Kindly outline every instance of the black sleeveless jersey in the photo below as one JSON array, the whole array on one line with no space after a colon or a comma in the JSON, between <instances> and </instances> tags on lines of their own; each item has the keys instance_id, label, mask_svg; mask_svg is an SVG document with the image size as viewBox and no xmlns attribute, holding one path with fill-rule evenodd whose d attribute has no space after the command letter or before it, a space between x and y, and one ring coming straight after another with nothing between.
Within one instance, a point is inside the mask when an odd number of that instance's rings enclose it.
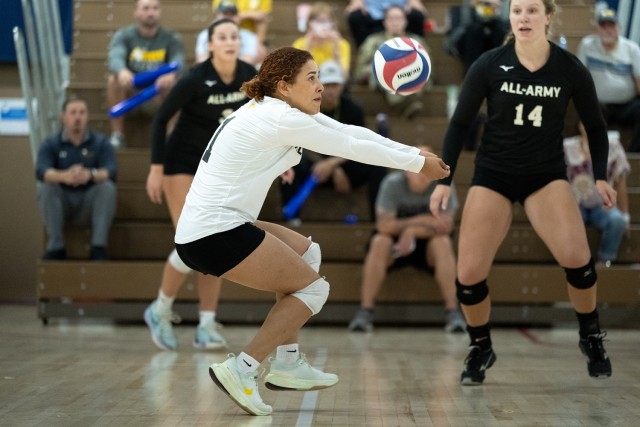
<instances>
[{"instance_id":1,"label":"black sleeveless jersey","mask_svg":"<svg viewBox=\"0 0 640 427\"><path fill-rule=\"evenodd\" d=\"M176 83L154 117L152 137L151 164L164 164L167 157L190 163L196 161L196 166L214 132L226 117L248 101L245 93L240 91L241 84L251 79L257 74L256 68L238 59L234 82L228 85L222 81L209 59L196 65ZM180 115L172 134L166 137L167 123L171 117L180 110Z\"/></svg>"},{"instance_id":2,"label":"black sleeveless jersey","mask_svg":"<svg viewBox=\"0 0 640 427\"><path fill-rule=\"evenodd\" d=\"M476 165L509 174L556 173L566 170L563 151L562 134L568 104L571 98L588 134L596 179L606 179L608 144L606 125L599 107L594 85L590 73L574 55L551 43L550 56L545 65L533 73L521 65L515 52L515 43L510 43L484 53L472 66L465 78L456 109L446 133L443 149L443 160L452 168L451 176L440 181L446 185L451 182L466 134L485 98L487 102L487 120L476 157Z\"/></svg>"}]
</instances>

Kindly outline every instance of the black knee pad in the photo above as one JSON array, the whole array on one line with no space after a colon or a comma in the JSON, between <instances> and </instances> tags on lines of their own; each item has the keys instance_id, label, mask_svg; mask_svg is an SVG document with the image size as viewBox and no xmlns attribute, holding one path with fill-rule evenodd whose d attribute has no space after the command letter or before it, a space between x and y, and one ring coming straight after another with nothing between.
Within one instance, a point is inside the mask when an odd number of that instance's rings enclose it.
<instances>
[{"instance_id":1,"label":"black knee pad","mask_svg":"<svg viewBox=\"0 0 640 427\"><path fill-rule=\"evenodd\" d=\"M485 300L488 295L489 291L486 280L480 282L470 286L462 285L456 278L456 290L458 300L461 304L466 305L475 305Z\"/></svg>"},{"instance_id":2,"label":"black knee pad","mask_svg":"<svg viewBox=\"0 0 640 427\"><path fill-rule=\"evenodd\" d=\"M564 268L566 275L566 279L569 284L574 287L578 289L586 289L590 288L596 284L597 280L597 275L593 259L591 259L585 266L578 268L573 269L569 268Z\"/></svg>"}]
</instances>

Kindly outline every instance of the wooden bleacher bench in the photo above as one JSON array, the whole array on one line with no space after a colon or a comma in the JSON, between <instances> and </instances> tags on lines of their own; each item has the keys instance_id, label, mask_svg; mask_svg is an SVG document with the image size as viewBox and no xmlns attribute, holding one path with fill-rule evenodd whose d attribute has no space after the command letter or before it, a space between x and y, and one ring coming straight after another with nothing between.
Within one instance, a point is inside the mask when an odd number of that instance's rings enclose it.
<instances>
[{"instance_id":1,"label":"wooden bleacher bench","mask_svg":"<svg viewBox=\"0 0 640 427\"><path fill-rule=\"evenodd\" d=\"M40 274L39 297L41 301L65 298L89 301L149 301L156 296L163 266L163 261L140 261L132 262L118 261L89 263L80 261L48 261ZM563 270L555 265L532 266L512 263L501 263L494 266L489 277L492 301L496 303L516 303L529 304L568 301ZM439 291L432 277L411 268L392 272L379 297L380 303L389 302L419 303L442 302ZM611 304L636 304L640 302L640 269L624 268L611 268L599 270L599 301ZM331 292L328 303L359 303L361 271L344 262L329 262L322 265L321 272L331 283ZM226 281L223 287L222 301L240 301L244 300L273 301L273 294L255 290ZM195 286L188 280L189 284L181 289L177 299L196 300L198 295ZM74 283L63 288L55 285L62 282ZM114 282L122 284L114 288Z\"/></svg>"},{"instance_id":2,"label":"wooden bleacher bench","mask_svg":"<svg viewBox=\"0 0 640 427\"><path fill-rule=\"evenodd\" d=\"M164 259L173 248L174 231L167 217L167 220L127 221L117 220L113 226L110 235L109 255L115 260L151 260ZM323 261L345 261L362 263L365 257L367 244L373 230L373 223L365 222L357 224L342 224L339 219L320 222L303 220L303 225L290 228L311 237L322 246ZM554 263L553 257L527 222L514 222L496 256L496 262ZM87 230L73 227L66 231L68 257L72 259L85 259L90 242L90 234ZM639 261L640 239L640 226L633 225L631 229L631 237L624 239L620 247L618 260L619 264L631 264ZM594 253L599 241L599 234L596 230L587 229L591 248ZM330 190L320 191L326 193L319 198L329 199ZM366 196L359 191L355 196ZM309 209L317 208L321 204L317 204ZM320 216L316 212L311 216ZM453 239L457 242L457 233Z\"/></svg>"},{"instance_id":3,"label":"wooden bleacher bench","mask_svg":"<svg viewBox=\"0 0 640 427\"><path fill-rule=\"evenodd\" d=\"M146 305L157 293L163 266L163 261L101 262L64 261L40 263L38 298L39 315L46 324L50 317L69 317L99 315L118 319L139 320ZM560 315L559 306L568 302L563 270L553 264L531 265L501 263L495 265L489 277L494 312L506 311L512 313L501 321L509 323L553 323L562 319L572 319L572 313ZM438 288L432 277L410 267L389 274L378 298L378 311L383 313L388 309L400 307L401 311L377 316L378 322L411 323L440 322L442 302ZM324 262L320 272L331 282L331 294L322 312L312 318L311 323L346 325L359 303L361 274L360 264L341 262ZM224 281L218 317L224 322L260 322L274 301L272 294L251 289ZM640 269L616 267L599 271L599 302L607 309L614 309L617 305L633 314L640 302ZM178 304L188 302L195 303L197 296L195 283L190 276L178 295L176 309L184 319L196 319L197 313L192 306L190 310ZM533 316L537 309L544 317Z\"/></svg>"},{"instance_id":4,"label":"wooden bleacher bench","mask_svg":"<svg viewBox=\"0 0 640 427\"><path fill-rule=\"evenodd\" d=\"M164 260L172 248L173 231L166 206L149 203L144 185L149 168L149 117L133 114L125 122L128 147L118 153L119 169L117 217L111 231L109 249L112 261L92 262L85 259L90 236L87 230L71 228L66 232L68 253L74 260L62 262L44 261L39 263L37 296L40 316L44 322L53 317L96 316L140 320L145 305L157 295ZM569 321L575 319L571 311L557 308L568 306L564 275L527 221L521 206L516 206L512 227L499 251L489 279L494 309L494 321L507 323ZM303 224L297 230L320 243L323 253L322 273L332 285L331 295L323 311L313 318L312 323L347 323L359 302L362 262L373 226L369 217L365 193L361 189L347 197L319 187L305 205L302 215ZM107 46L115 29L130 23L133 6L130 0L76 0L70 91L87 99L91 113L90 126L109 134L105 94ZM426 36L433 67L432 87L424 93L425 110L417 120L407 121L394 116L379 93L371 93L366 87L352 86L351 93L365 107L367 128L375 129L375 114L386 111L391 117L391 138L413 145L429 145L439 151L448 122L446 116L446 85L459 83L462 77L462 65L442 50L445 34L431 33ZM640 304L640 189L640 155L630 155L633 172L628 181L633 226L630 240L626 238L620 250L620 264L600 272L599 302L605 307L628 307L619 321L624 324L624 315L636 315ZM410 323L441 322L441 298L433 277L409 268L390 273L380 296L376 320L406 324ZM193 62L193 48L197 34L207 26L212 16L209 1L162 0L162 24L183 34L188 64ZM255 322L262 321L272 303L274 296L225 282L219 313L221 321ZM575 52L580 39L592 30L592 3L581 0L561 0L562 22L556 33L565 33L570 51ZM279 0L273 3L273 16L269 38L269 48L290 45L298 36L294 10L299 1ZM196 319L196 287L191 274L179 295L176 310L186 319ZM455 175L460 199L464 200L473 169L473 153L464 152ZM260 216L264 220L281 221L278 184L272 187ZM448 8L459 0L427 2L430 17L442 28ZM342 14L344 0L328 0L335 6L342 33L348 37L348 30ZM343 219L348 213L359 216L358 224L344 224ZM597 245L599 235L590 229L589 236L592 252Z\"/></svg>"},{"instance_id":5,"label":"wooden bleacher bench","mask_svg":"<svg viewBox=\"0 0 640 427\"><path fill-rule=\"evenodd\" d=\"M113 261L101 263L81 259L88 248L90 236L86 230L71 228L67 234L69 256L80 259L64 262L40 262L38 300L42 319L75 313L70 307L80 306L85 314L97 309L97 314L104 314L103 304L136 308L124 313L112 308L112 316L128 318L157 293L164 259L172 248L173 229L165 206L157 206L148 202L143 182L146 178L148 150L132 149L118 153L121 170L117 215L110 237L110 254ZM366 198L364 190L359 190L349 197L336 198L333 190L318 188L309 200L302 214L303 224L295 229L305 235L310 235L321 245L323 253L322 272L333 286L328 305L333 307L328 318L318 317L313 321L330 323L342 318L358 303L362 264L373 225L367 216ZM562 270L555 264L551 255L527 222L521 206L516 205L512 226L496 257L496 263L490 278L492 297L496 304L546 305L567 300ZM640 254L640 226L634 225L631 239L625 239L620 249L620 264L601 273L600 302L610 305L640 303L640 269L633 266ZM405 304L414 307L440 304L441 299L433 278L411 268L390 273L379 302L392 307ZM229 303L234 307L256 304L261 311L270 304L272 296L228 283L223 290L221 314L224 319L224 306ZM280 221L279 189L273 185L261 214L261 219ZM458 177L466 183L471 178L473 153L462 153ZM197 299L192 276L179 296L180 301L194 303ZM631 196L634 223L640 222L640 191ZM361 221L356 224L343 224L344 215L360 212ZM589 237L593 252L597 246L599 235L595 230L589 230ZM413 311L413 322L428 321L430 317L420 317L420 311ZM390 320L402 322L401 311L395 311ZM466 187L462 184L459 189L460 201L464 202ZM227 320L246 321L232 313L227 313ZM633 167L640 166L640 156L632 156ZM513 322L517 320L506 316L504 321ZM182 315L190 319L188 311Z\"/></svg>"}]
</instances>

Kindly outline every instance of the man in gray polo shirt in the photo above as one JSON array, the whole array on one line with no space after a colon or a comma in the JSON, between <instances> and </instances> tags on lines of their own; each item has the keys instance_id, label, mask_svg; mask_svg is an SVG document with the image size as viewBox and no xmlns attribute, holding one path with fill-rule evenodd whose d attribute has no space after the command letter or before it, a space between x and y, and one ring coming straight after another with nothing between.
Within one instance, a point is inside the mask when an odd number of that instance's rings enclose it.
<instances>
[{"instance_id":1,"label":"man in gray polo shirt","mask_svg":"<svg viewBox=\"0 0 640 427\"><path fill-rule=\"evenodd\" d=\"M136 0L133 14L135 23L120 29L115 33L109 46L108 63L109 75L107 85L107 102L109 108L134 95L133 77L137 73L153 70L166 63L175 62L183 69L185 58L183 42L179 34L160 26L161 9L159 0ZM151 101L158 105L176 82L178 75L178 71L159 76L154 84L160 91L159 97ZM125 144L124 131L124 115L111 119L111 142L117 149Z\"/></svg>"}]
</instances>

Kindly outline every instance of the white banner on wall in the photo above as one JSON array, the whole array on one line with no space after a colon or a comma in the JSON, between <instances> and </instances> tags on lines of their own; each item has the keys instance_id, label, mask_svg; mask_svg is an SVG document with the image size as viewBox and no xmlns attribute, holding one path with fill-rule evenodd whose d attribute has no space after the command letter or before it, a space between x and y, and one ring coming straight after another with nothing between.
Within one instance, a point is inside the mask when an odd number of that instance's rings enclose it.
<instances>
[{"instance_id":1,"label":"white banner on wall","mask_svg":"<svg viewBox=\"0 0 640 427\"><path fill-rule=\"evenodd\" d=\"M0 98L0 135L29 135L29 125L25 100L21 98Z\"/></svg>"}]
</instances>

